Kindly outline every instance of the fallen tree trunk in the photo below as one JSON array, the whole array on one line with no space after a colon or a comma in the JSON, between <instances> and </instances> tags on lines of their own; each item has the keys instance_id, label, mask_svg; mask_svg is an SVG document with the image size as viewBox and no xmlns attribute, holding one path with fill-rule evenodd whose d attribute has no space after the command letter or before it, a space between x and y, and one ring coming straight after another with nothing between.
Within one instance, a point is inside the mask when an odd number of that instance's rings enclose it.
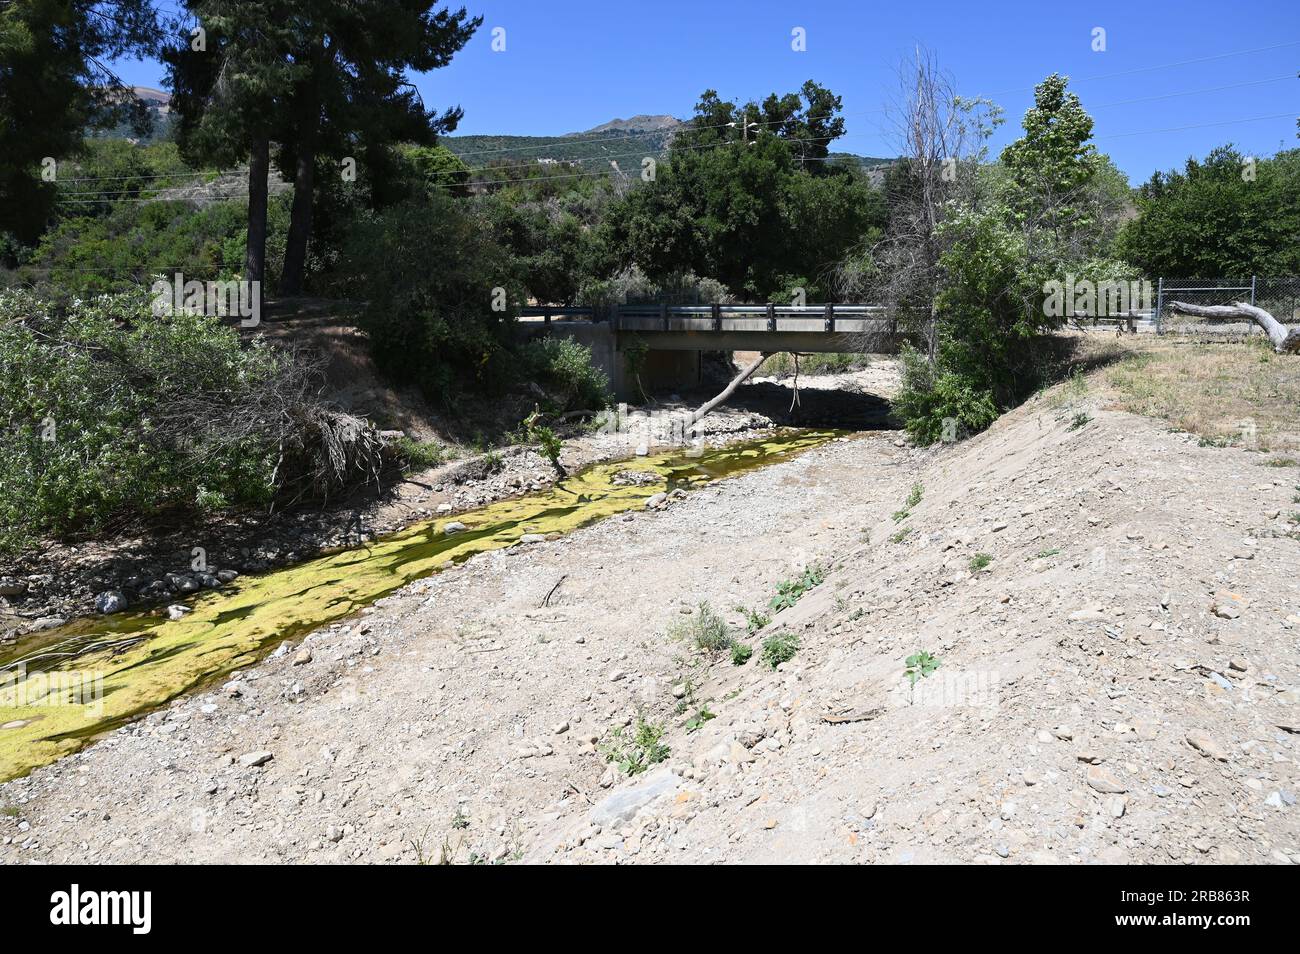
<instances>
[{"instance_id":1,"label":"fallen tree trunk","mask_svg":"<svg viewBox=\"0 0 1300 954\"><path fill-rule=\"evenodd\" d=\"M718 406L726 402L731 396L739 385L749 378L770 357L772 353L762 353L757 359L739 373L727 386L722 392L695 411L685 422L688 427L699 421Z\"/></svg>"},{"instance_id":2,"label":"fallen tree trunk","mask_svg":"<svg viewBox=\"0 0 1300 954\"><path fill-rule=\"evenodd\" d=\"M1215 318L1239 319L1252 321L1260 326L1267 334L1277 353L1300 353L1300 329L1289 330L1264 309L1242 302L1236 302L1230 305L1197 305L1180 302L1170 302L1168 306L1170 310L1198 317Z\"/></svg>"}]
</instances>

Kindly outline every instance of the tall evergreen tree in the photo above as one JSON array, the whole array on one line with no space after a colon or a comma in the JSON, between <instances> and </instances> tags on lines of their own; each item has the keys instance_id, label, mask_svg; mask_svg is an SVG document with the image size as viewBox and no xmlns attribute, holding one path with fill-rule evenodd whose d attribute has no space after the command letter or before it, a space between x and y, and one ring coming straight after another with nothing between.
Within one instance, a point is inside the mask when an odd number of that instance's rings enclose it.
<instances>
[{"instance_id":1,"label":"tall evergreen tree","mask_svg":"<svg viewBox=\"0 0 1300 954\"><path fill-rule=\"evenodd\" d=\"M379 0L363 5L341 0L238 0L188 0L187 7L205 30L205 48L185 47L170 56L175 107L181 116L179 140L186 154L212 162L246 158L250 167L247 279L261 278L264 274L266 179L271 161L296 184L280 292L290 295L300 291L311 232L318 160L356 158L400 141L431 143L437 134L454 128L462 113L456 108L438 114L426 111L405 71L426 71L446 65L482 22L461 10L439 10L428 0Z\"/></svg>"},{"instance_id":2,"label":"tall evergreen tree","mask_svg":"<svg viewBox=\"0 0 1300 954\"><path fill-rule=\"evenodd\" d=\"M23 242L33 241L44 228L54 197L54 187L42 174L48 175L47 158L57 164L78 152L87 129L112 126L130 117L142 133L147 126L147 114L105 62L150 53L160 40L153 10L147 0L25 0L0 4L0 233L10 232Z\"/></svg>"}]
</instances>

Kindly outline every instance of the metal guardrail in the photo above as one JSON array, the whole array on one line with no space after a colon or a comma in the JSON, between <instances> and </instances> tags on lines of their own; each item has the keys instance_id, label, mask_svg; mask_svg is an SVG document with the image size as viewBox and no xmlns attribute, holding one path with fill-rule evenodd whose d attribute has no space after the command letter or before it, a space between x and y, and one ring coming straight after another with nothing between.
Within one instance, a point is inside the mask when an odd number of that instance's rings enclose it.
<instances>
[{"instance_id":1,"label":"metal guardrail","mask_svg":"<svg viewBox=\"0 0 1300 954\"><path fill-rule=\"evenodd\" d=\"M822 318L825 332L835 333L837 318L866 318L885 315L885 306L854 303L828 303L797 306L770 303L754 305L724 304L700 305L620 305L603 314L594 307L528 306L521 309L521 318L541 318L548 324L555 318L588 318L594 321L609 320L617 331L623 319L660 319L665 332L671 330L671 320L675 318L711 319L714 331L723 331L722 322L727 319L766 319L766 330L776 331L781 318L798 319Z\"/></svg>"}]
</instances>

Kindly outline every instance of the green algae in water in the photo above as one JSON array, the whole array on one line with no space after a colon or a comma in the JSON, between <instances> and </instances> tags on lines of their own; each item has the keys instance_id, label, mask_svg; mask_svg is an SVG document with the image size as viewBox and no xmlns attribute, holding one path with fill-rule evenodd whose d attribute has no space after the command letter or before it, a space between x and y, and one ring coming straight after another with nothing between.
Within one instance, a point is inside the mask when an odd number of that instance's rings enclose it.
<instances>
[{"instance_id":1,"label":"green algae in water","mask_svg":"<svg viewBox=\"0 0 1300 954\"><path fill-rule=\"evenodd\" d=\"M499 502L443 520L417 525L359 548L341 551L261 576L240 577L231 585L192 600L193 612L173 622L151 614L128 614L84 620L21 640L0 657L0 781L17 777L78 749L97 736L192 689L256 661L274 645L347 616L416 579L430 575L448 563L515 544L524 533L564 533L597 520L641 507L655 493L707 483L782 460L839 436L835 431L790 431L705 452L696 458L677 453L595 464L542 492ZM612 477L627 470L652 472L662 479L643 486L615 485ZM468 529L448 537L442 528L454 518Z\"/></svg>"}]
</instances>

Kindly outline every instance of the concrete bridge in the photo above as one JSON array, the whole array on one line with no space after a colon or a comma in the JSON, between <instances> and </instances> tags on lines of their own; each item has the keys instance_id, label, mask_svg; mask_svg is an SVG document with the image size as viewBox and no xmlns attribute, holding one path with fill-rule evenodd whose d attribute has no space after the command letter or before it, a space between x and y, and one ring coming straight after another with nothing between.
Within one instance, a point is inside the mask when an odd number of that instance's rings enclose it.
<instances>
[{"instance_id":1,"label":"concrete bridge","mask_svg":"<svg viewBox=\"0 0 1300 954\"><path fill-rule=\"evenodd\" d=\"M636 397L636 387L627 372L622 353L629 344L643 344L647 349L642 381L646 388L688 388L700 383L700 353L704 351L730 351L827 353L893 353L909 335L899 332L880 305L830 303L811 305L620 305L604 313L588 307L531 306L522 310L521 323L532 335L553 334L572 338L592 349L593 361L608 374L613 390L621 398Z\"/></svg>"}]
</instances>

